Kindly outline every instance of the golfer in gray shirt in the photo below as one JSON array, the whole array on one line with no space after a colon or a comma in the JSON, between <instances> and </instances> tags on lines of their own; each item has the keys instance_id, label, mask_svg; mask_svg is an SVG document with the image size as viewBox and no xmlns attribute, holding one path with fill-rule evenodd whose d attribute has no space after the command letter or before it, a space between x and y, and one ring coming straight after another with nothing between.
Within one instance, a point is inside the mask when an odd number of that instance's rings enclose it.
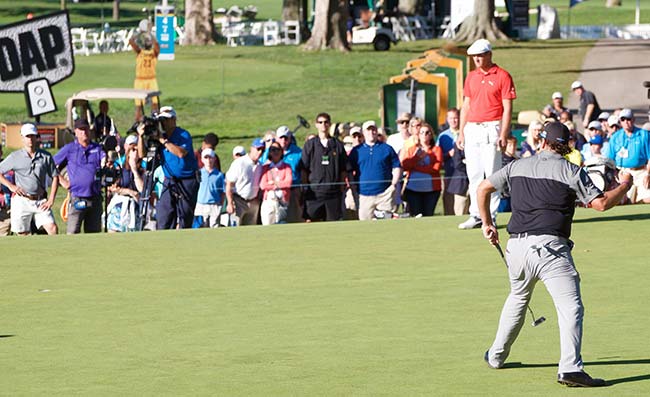
<instances>
[{"instance_id":1,"label":"golfer in gray shirt","mask_svg":"<svg viewBox=\"0 0 650 397\"><path fill-rule=\"evenodd\" d=\"M619 173L619 187L602 193L594 184L584 170L568 162L563 156L571 151L569 146L570 132L566 126L556 121L545 125L541 135L541 147L536 155L515 161L493 174L479 185L477 194L484 236L495 246L499 244L499 235L489 212L489 200L492 193L509 187L512 203L512 215L507 227L510 237L507 245L506 256L511 289L502 311L495 340L484 356L485 361L494 369L502 368L523 325L526 310L537 281L542 281L555 303L560 334L560 358L557 381L566 386L593 387L607 385L603 379L593 378L585 372L581 352L584 310L580 290L580 279L571 254L573 243L570 238L576 199L599 211L608 210L620 202L630 188L631 178L630 173Z\"/></svg>"},{"instance_id":2,"label":"golfer in gray shirt","mask_svg":"<svg viewBox=\"0 0 650 397\"><path fill-rule=\"evenodd\" d=\"M0 183L8 187L14 194L11 203L11 229L15 234L26 235L31 232L31 223L33 218L37 228L43 227L50 235L59 233L51 209L55 199L59 181L58 173L51 154L38 148L38 134L36 128L33 124L25 124L20 128L23 141L23 148L11 153L5 160L0 163ZM13 170L15 183L11 183L3 174ZM48 198L46 188L48 177L52 178L52 187Z\"/></svg>"}]
</instances>

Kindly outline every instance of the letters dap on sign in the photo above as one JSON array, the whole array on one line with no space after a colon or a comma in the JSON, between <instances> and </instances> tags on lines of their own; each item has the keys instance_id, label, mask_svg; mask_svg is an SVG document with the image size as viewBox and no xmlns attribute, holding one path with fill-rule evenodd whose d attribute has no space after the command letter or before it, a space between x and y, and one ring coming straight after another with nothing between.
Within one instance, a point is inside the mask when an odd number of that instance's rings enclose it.
<instances>
[{"instance_id":1,"label":"letters dap on sign","mask_svg":"<svg viewBox=\"0 0 650 397\"><path fill-rule=\"evenodd\" d=\"M74 61L68 12L63 11L0 27L0 92L24 92L26 82L45 78L51 86L72 75L74 71Z\"/></svg>"}]
</instances>

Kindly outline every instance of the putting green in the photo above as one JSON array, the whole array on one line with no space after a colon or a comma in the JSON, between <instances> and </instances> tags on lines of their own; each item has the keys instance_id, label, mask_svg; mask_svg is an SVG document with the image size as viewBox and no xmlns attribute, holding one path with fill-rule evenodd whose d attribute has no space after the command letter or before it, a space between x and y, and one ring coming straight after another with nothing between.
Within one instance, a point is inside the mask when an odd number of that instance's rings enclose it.
<instances>
[{"instance_id":1,"label":"putting green","mask_svg":"<svg viewBox=\"0 0 650 397\"><path fill-rule=\"evenodd\" d=\"M117 395L165 394L170 395L566 395L566 389L554 383L559 350L557 323L551 300L540 283L531 303L537 315L545 315L548 321L537 329L526 325L512 351L511 368L496 371L486 368L481 356L492 340L508 284L498 253L483 240L479 230L463 231L455 229L460 217L437 217L426 219L289 225L111 235L88 235L0 239L3 253L0 341L1 390L8 395ZM583 354L588 372L616 383L607 389L589 391L589 395L643 395L648 391L650 356L646 335L650 322L645 306L650 297L648 290L647 244L642 236L647 230L647 206L627 206L603 214L579 208L574 229L574 256L581 275L586 314Z\"/></svg>"}]
</instances>

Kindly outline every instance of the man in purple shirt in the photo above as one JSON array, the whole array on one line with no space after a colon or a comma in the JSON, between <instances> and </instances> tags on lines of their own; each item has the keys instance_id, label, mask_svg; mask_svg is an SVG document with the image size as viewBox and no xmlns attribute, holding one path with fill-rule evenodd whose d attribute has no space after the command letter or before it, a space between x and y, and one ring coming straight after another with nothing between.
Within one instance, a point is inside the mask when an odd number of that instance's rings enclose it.
<instances>
[{"instance_id":1,"label":"man in purple shirt","mask_svg":"<svg viewBox=\"0 0 650 397\"><path fill-rule=\"evenodd\" d=\"M97 174L105 162L105 155L100 145L90 141L90 125L86 119L77 119L74 124L74 129L76 140L66 145L54 156L54 160L59 170L67 166L67 177L61 177L61 185L67 188L70 194L67 228L67 234L79 234L83 222L85 233L101 232L102 199L100 182Z\"/></svg>"}]
</instances>

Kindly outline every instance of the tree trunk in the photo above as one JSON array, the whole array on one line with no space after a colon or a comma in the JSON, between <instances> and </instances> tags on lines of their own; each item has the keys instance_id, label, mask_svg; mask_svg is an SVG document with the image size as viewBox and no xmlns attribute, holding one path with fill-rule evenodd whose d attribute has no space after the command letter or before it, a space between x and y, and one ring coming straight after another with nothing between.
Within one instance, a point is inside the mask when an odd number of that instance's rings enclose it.
<instances>
[{"instance_id":1,"label":"tree trunk","mask_svg":"<svg viewBox=\"0 0 650 397\"><path fill-rule=\"evenodd\" d=\"M289 21L300 20L300 6L301 0L283 0L282 11L282 21Z\"/></svg>"},{"instance_id":2,"label":"tree trunk","mask_svg":"<svg viewBox=\"0 0 650 397\"><path fill-rule=\"evenodd\" d=\"M212 4L211 0L185 0L185 36L183 42L184 45L206 45L214 42L214 27L212 13Z\"/></svg>"},{"instance_id":3,"label":"tree trunk","mask_svg":"<svg viewBox=\"0 0 650 397\"><path fill-rule=\"evenodd\" d=\"M615 7L619 7L622 5L622 1L620 0L607 0L606 3L606 7L608 8Z\"/></svg>"},{"instance_id":4,"label":"tree trunk","mask_svg":"<svg viewBox=\"0 0 650 397\"><path fill-rule=\"evenodd\" d=\"M474 5L474 14L463 21L460 29L454 40L458 42L472 42L478 39L487 39L491 41L498 40L508 40L508 38L504 33L500 31L496 24L494 17L495 6L493 0L475 0Z\"/></svg>"},{"instance_id":5,"label":"tree trunk","mask_svg":"<svg viewBox=\"0 0 650 397\"><path fill-rule=\"evenodd\" d=\"M348 4L348 0L316 0L316 6L313 27L311 37L303 48L306 50L323 50L329 48L345 52L350 50L346 35L346 24L349 17Z\"/></svg>"},{"instance_id":6,"label":"tree trunk","mask_svg":"<svg viewBox=\"0 0 650 397\"><path fill-rule=\"evenodd\" d=\"M60 8L61 10L65 10L66 8L66 0L60 0Z\"/></svg>"},{"instance_id":7,"label":"tree trunk","mask_svg":"<svg viewBox=\"0 0 650 397\"><path fill-rule=\"evenodd\" d=\"M119 21L120 7L120 0L114 0L113 3L113 12L112 19L115 21Z\"/></svg>"}]
</instances>

